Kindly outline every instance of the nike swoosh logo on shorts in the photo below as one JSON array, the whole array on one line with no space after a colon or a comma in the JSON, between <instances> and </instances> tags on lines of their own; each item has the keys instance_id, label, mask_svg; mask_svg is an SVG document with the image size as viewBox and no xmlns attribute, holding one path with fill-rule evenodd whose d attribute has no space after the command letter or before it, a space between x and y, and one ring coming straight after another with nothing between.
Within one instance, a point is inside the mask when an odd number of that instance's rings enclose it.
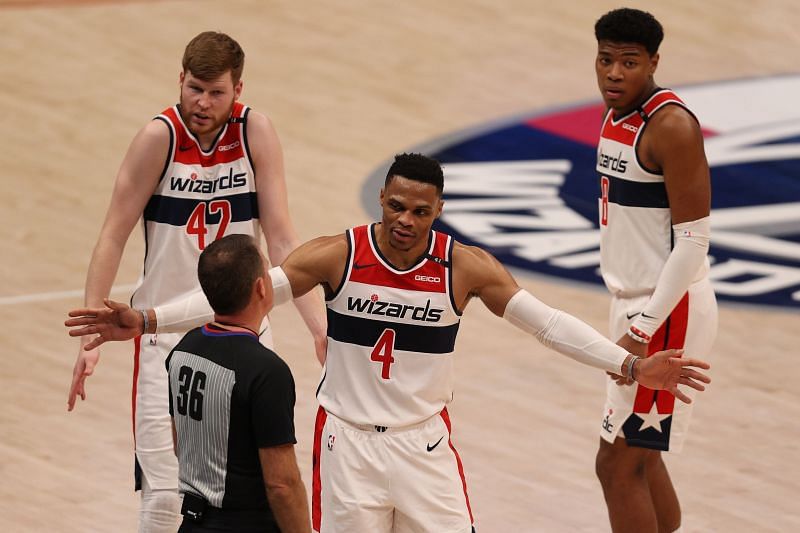
<instances>
[{"instance_id":1,"label":"nike swoosh logo on shorts","mask_svg":"<svg viewBox=\"0 0 800 533\"><path fill-rule=\"evenodd\" d=\"M636 316L640 314L639 312L635 312L637 313L630 314L626 313L626 315L629 320Z\"/></svg>"},{"instance_id":2,"label":"nike swoosh logo on shorts","mask_svg":"<svg viewBox=\"0 0 800 533\"><path fill-rule=\"evenodd\" d=\"M433 445L427 444L427 451L430 452L434 450L439 444L442 441L443 437L443 436Z\"/></svg>"}]
</instances>

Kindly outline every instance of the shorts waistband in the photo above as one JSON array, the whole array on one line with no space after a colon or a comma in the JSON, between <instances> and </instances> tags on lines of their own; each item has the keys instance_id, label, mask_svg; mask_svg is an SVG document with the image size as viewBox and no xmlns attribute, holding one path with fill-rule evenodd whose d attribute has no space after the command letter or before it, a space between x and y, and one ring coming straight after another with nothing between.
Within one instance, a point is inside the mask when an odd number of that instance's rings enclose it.
<instances>
[{"instance_id":1,"label":"shorts waistband","mask_svg":"<svg viewBox=\"0 0 800 533\"><path fill-rule=\"evenodd\" d=\"M440 413L435 414L419 422L413 424L401 426L388 426L365 424L354 423L341 418L327 411L326 412L327 415L335 419L342 424L353 429L370 433L395 433L408 431L422 427L435 418L440 416Z\"/></svg>"}]
</instances>

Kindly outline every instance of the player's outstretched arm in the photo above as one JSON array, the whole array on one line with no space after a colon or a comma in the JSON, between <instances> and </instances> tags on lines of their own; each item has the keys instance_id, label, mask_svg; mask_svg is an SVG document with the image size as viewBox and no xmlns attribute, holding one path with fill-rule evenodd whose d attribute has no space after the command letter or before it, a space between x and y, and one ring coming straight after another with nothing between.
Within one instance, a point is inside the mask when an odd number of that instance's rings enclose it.
<instances>
[{"instance_id":1,"label":"player's outstretched arm","mask_svg":"<svg viewBox=\"0 0 800 533\"><path fill-rule=\"evenodd\" d=\"M84 349L92 350L109 341L129 340L140 334L170 331L176 328L181 331L204 324L213 318L213 313L202 291L198 289L180 300L154 309L136 310L123 303L104 299L105 307L87 307L71 310L64 325L71 328L69 336L97 336L86 343ZM306 294L320 284L335 289L343 276L347 255L347 244L344 235L329 237L320 237L302 245L290 255L281 267L274 268L270 271L277 304Z\"/></svg>"},{"instance_id":2,"label":"player's outstretched arm","mask_svg":"<svg viewBox=\"0 0 800 533\"><path fill-rule=\"evenodd\" d=\"M151 121L134 138L119 169L108 210L93 253L87 273L85 291L85 306L99 308L109 293L117 273L123 251L130 233L141 215L158 182L167 157L170 134L165 124L160 121ZM88 347L92 340L83 337L74 368L68 398L68 410L73 410L77 397L86 400L85 379L92 374L99 359L99 351Z\"/></svg>"},{"instance_id":3,"label":"player's outstretched arm","mask_svg":"<svg viewBox=\"0 0 800 533\"><path fill-rule=\"evenodd\" d=\"M682 352L675 350L659 352L646 359L639 358L606 338L587 324L573 316L548 306L523 289L519 288L514 279L491 254L477 248L463 247L461 257L466 263L454 277L455 292L459 294L464 287L469 287L469 294L478 296L491 311L536 337L542 344L581 363L628 377L650 388L667 390L688 404L691 400L677 389L678 384L689 386L698 390L704 390L703 383L710 383L710 378L696 369L708 369L709 365L701 360L679 358ZM461 264L454 256L454 269Z\"/></svg>"},{"instance_id":4,"label":"player's outstretched arm","mask_svg":"<svg viewBox=\"0 0 800 533\"><path fill-rule=\"evenodd\" d=\"M344 254L340 262L344 263L347 251L346 242L343 235L333 237L324 237L313 240L301 246L279 267L274 267L269 271L274 292L274 305L279 305L304 295L320 284L326 283L329 270L333 264L339 262L339 255ZM187 296L179 300L148 310L149 326L146 332L167 332L184 331L201 325L213 319L214 314L202 290L198 288ZM286 274L291 274L291 280Z\"/></svg>"}]
</instances>

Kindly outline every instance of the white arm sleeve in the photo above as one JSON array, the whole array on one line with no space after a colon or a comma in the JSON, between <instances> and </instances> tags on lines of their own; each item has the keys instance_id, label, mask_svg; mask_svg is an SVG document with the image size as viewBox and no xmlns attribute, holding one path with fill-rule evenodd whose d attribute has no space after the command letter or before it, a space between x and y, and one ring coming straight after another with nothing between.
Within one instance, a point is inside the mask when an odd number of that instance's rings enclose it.
<instances>
[{"instance_id":1,"label":"white arm sleeve","mask_svg":"<svg viewBox=\"0 0 800 533\"><path fill-rule=\"evenodd\" d=\"M161 333L172 332L183 332L213 320L214 314L202 290L198 288L187 297L175 302L154 308L157 322L157 332ZM273 267L269 271L274 293L274 306L293 300L292 290L287 277L280 267Z\"/></svg>"},{"instance_id":2,"label":"white arm sleeve","mask_svg":"<svg viewBox=\"0 0 800 533\"><path fill-rule=\"evenodd\" d=\"M706 258L710 240L710 217L705 217L700 219L679 224L673 225L673 233L675 241L675 245L661 272L654 292L641 313L631 326L651 337L654 334L684 295L703 265Z\"/></svg>"},{"instance_id":3,"label":"white arm sleeve","mask_svg":"<svg viewBox=\"0 0 800 533\"><path fill-rule=\"evenodd\" d=\"M198 288L188 296L175 302L154 308L157 324L156 331L160 333L175 332L184 332L213 320L214 314L202 290Z\"/></svg>"},{"instance_id":4,"label":"white arm sleeve","mask_svg":"<svg viewBox=\"0 0 800 533\"><path fill-rule=\"evenodd\" d=\"M293 292L288 278L283 270L279 265L270 269L269 273L272 281L272 285L274 294L273 299L273 305L277 306L287 302L293 300Z\"/></svg>"},{"instance_id":5,"label":"white arm sleeve","mask_svg":"<svg viewBox=\"0 0 800 533\"><path fill-rule=\"evenodd\" d=\"M533 335L544 345L581 363L618 374L622 372L622 365L628 355L626 350L612 342L585 323L573 316L548 306L523 289L515 294L508 302L503 317L519 328Z\"/></svg>"}]
</instances>

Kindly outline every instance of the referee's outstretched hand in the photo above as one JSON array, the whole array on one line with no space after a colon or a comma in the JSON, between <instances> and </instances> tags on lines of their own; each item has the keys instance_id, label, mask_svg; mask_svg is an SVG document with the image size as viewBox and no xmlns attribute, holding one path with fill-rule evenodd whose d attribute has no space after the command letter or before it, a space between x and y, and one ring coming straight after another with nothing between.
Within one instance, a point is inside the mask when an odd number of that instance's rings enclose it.
<instances>
[{"instance_id":1,"label":"referee's outstretched hand","mask_svg":"<svg viewBox=\"0 0 800 533\"><path fill-rule=\"evenodd\" d=\"M94 339L84 345L84 350L91 350L109 341L121 341L131 339L143 333L144 320L140 312L123 303L113 301L109 299L104 299L105 308L80 308L69 311L68 316L73 318L66 319L64 325L75 329L69 329L69 336L78 337L88 335L98 335Z\"/></svg>"}]
</instances>

